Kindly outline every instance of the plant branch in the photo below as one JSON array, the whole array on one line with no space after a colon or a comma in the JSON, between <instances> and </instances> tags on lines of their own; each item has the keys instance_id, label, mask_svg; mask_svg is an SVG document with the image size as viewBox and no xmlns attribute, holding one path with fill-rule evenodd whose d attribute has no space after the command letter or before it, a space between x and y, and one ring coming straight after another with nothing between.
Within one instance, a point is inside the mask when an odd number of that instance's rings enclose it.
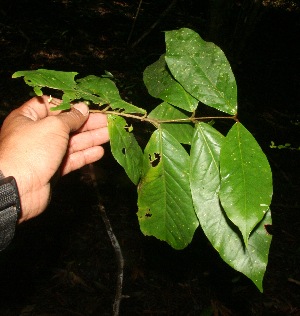
<instances>
[{"instance_id":1,"label":"plant branch","mask_svg":"<svg viewBox=\"0 0 300 316\"><path fill-rule=\"evenodd\" d=\"M131 118L136 119L142 121L146 121L155 125L158 125L164 123L178 123L191 122L195 123L197 121L202 121L216 119L231 119L237 121L238 121L237 116L238 115L230 116L217 116L197 117L192 116L195 114L188 118L170 119L162 120L158 119L150 118L146 115L141 116L133 114L107 110L103 109L105 110L90 110L91 113L99 113L110 114Z\"/></svg>"},{"instance_id":2,"label":"plant branch","mask_svg":"<svg viewBox=\"0 0 300 316\"><path fill-rule=\"evenodd\" d=\"M117 263L117 275L116 290L115 297L113 305L113 316L118 316L119 314L120 305L121 301L125 296L122 295L123 279L124 261L121 248L117 238L114 233L108 217L107 216L106 211L104 206L101 202L101 197L99 193L99 190L96 178L93 164L90 164L89 167L90 175L92 182L98 201L97 207L99 210L107 232L116 255Z\"/></svg>"},{"instance_id":3,"label":"plant branch","mask_svg":"<svg viewBox=\"0 0 300 316\"><path fill-rule=\"evenodd\" d=\"M139 14L142 2L142 0L140 0L137 10L136 14L135 14L133 22L130 33L127 40L127 45L128 45L131 39L135 26L138 15Z\"/></svg>"}]
</instances>

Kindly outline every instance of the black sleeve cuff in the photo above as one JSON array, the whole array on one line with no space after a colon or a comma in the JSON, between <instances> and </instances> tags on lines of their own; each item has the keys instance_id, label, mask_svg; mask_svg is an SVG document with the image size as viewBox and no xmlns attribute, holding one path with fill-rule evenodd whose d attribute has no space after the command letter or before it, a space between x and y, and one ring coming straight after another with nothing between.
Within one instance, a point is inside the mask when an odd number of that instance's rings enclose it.
<instances>
[{"instance_id":1,"label":"black sleeve cuff","mask_svg":"<svg viewBox=\"0 0 300 316\"><path fill-rule=\"evenodd\" d=\"M5 178L0 170L0 251L6 248L9 244L13 238L15 231L16 224L20 213L20 202L18 190L16 182L13 177L7 177Z\"/></svg>"}]
</instances>

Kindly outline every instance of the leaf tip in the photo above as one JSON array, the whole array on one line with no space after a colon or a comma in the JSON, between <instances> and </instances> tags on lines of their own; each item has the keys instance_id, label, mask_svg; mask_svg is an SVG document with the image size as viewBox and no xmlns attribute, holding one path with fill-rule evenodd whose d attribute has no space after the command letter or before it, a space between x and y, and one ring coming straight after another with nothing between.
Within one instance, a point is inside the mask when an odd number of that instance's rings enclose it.
<instances>
[{"instance_id":1,"label":"leaf tip","mask_svg":"<svg viewBox=\"0 0 300 316\"><path fill-rule=\"evenodd\" d=\"M21 72L19 71L14 73L13 72L12 78L17 78L22 76Z\"/></svg>"}]
</instances>

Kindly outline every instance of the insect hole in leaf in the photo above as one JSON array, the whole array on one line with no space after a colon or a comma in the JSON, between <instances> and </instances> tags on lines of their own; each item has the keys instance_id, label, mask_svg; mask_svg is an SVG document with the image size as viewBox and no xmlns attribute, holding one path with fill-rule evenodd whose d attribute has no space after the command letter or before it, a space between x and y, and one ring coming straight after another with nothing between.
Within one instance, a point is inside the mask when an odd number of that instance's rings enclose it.
<instances>
[{"instance_id":1,"label":"insect hole in leaf","mask_svg":"<svg viewBox=\"0 0 300 316\"><path fill-rule=\"evenodd\" d=\"M152 167L155 167L159 164L160 160L160 154L158 153L154 153L154 157L152 159L151 155L149 155L149 159Z\"/></svg>"}]
</instances>

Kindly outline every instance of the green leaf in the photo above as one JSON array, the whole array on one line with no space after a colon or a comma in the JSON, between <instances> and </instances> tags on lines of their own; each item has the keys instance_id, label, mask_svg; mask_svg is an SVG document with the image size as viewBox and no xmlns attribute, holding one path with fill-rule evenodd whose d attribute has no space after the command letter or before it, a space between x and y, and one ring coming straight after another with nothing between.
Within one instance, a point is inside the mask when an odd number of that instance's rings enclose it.
<instances>
[{"instance_id":1,"label":"green leaf","mask_svg":"<svg viewBox=\"0 0 300 316\"><path fill-rule=\"evenodd\" d=\"M38 96L42 96L43 94L42 90L38 87L35 87L33 88L36 95Z\"/></svg>"},{"instance_id":2,"label":"green leaf","mask_svg":"<svg viewBox=\"0 0 300 316\"><path fill-rule=\"evenodd\" d=\"M118 162L125 170L128 176L133 183L137 185L141 175L143 159L143 153L134 136L131 132L132 126L128 127L126 121L121 117L114 115L108 115L108 127L109 131L110 139L111 150L114 157Z\"/></svg>"},{"instance_id":3,"label":"green leaf","mask_svg":"<svg viewBox=\"0 0 300 316\"><path fill-rule=\"evenodd\" d=\"M214 44L203 40L196 32L186 28L178 30L166 32L166 41L167 51L165 60L173 76L184 88L188 92L194 97L203 103L226 113L234 115L237 111L237 89L235 79L231 69L230 65L221 49Z\"/></svg>"},{"instance_id":4,"label":"green leaf","mask_svg":"<svg viewBox=\"0 0 300 316\"><path fill-rule=\"evenodd\" d=\"M143 176L138 187L138 218L142 232L146 235L152 235L159 239L168 242L174 249L183 249L191 242L194 232L198 225L198 221L193 207L189 182L189 156L183 147L174 137L164 130L156 130L152 135L144 151L144 167Z\"/></svg>"},{"instance_id":5,"label":"green leaf","mask_svg":"<svg viewBox=\"0 0 300 316\"><path fill-rule=\"evenodd\" d=\"M82 97L86 99L89 95L93 97L95 96L100 97L100 104L109 104L113 110L120 110L126 113L139 113L144 114L147 112L143 109L135 106L123 100L120 96L118 89L113 81L107 78L102 78L91 75L78 80L77 90L81 93ZM87 99L95 103L99 103L93 101L93 99Z\"/></svg>"},{"instance_id":6,"label":"green leaf","mask_svg":"<svg viewBox=\"0 0 300 316\"><path fill-rule=\"evenodd\" d=\"M165 56L163 55L154 63L146 68L143 74L143 79L146 86L150 95L154 97L158 98L182 109L189 111L193 111L197 108L198 104L198 100L191 96L173 77L167 67L165 60Z\"/></svg>"},{"instance_id":7,"label":"green leaf","mask_svg":"<svg viewBox=\"0 0 300 316\"><path fill-rule=\"evenodd\" d=\"M83 100L92 102L100 105L109 104L112 109L123 111L126 113L135 113L146 114L145 110L135 106L121 99L119 92L114 82L107 78L102 78L91 75L84 78L80 79L75 82L74 77L78 74L75 72L67 72L42 69L27 71L20 71L13 74L13 78L16 78L24 76L24 80L28 85L33 87L36 94L40 96L43 94L41 88L46 87L63 91L62 102L60 105L52 108L54 110L65 110L70 108L72 101L83 99Z\"/></svg>"},{"instance_id":8,"label":"green leaf","mask_svg":"<svg viewBox=\"0 0 300 316\"><path fill-rule=\"evenodd\" d=\"M63 98L63 102L57 107L54 108L57 110L64 110L70 108L70 102L78 98L74 90L76 86L74 78L78 73L74 72L67 72L42 69L37 70L25 71L21 71L15 72L12 76L12 78L16 78L23 77L26 84L33 87L35 93L39 96L43 95L42 88L47 87L52 89L61 90L64 92Z\"/></svg>"},{"instance_id":9,"label":"green leaf","mask_svg":"<svg viewBox=\"0 0 300 316\"><path fill-rule=\"evenodd\" d=\"M220 155L220 163L221 185L219 195L222 205L228 217L241 231L246 247L250 233L254 228L262 219L269 208L272 197L272 174L269 164L265 155L251 133L240 123L236 123L228 133L223 144Z\"/></svg>"},{"instance_id":10,"label":"green leaf","mask_svg":"<svg viewBox=\"0 0 300 316\"><path fill-rule=\"evenodd\" d=\"M38 88L47 87L60 90L71 90L77 85L73 78L79 73L73 72L68 72L58 71L43 69L37 69L39 70L25 71L21 71L15 72L12 76L12 78L24 77L24 80L29 86Z\"/></svg>"},{"instance_id":11,"label":"green leaf","mask_svg":"<svg viewBox=\"0 0 300 316\"><path fill-rule=\"evenodd\" d=\"M213 227L211 227L223 217L220 207L220 203L218 194L220 186L219 159L220 151L224 138L224 136L211 126L201 122L196 125L195 131L191 147L190 156L190 182L193 201L195 210L201 226L204 232L214 247L219 251L220 246L218 242L220 232ZM228 224L224 223L226 227Z\"/></svg>"},{"instance_id":12,"label":"green leaf","mask_svg":"<svg viewBox=\"0 0 300 316\"><path fill-rule=\"evenodd\" d=\"M242 273L250 279L257 287L263 293L263 280L267 265L269 252L272 236L267 233L265 227L272 224L270 211L267 212L263 219L253 231L250 236L248 242L248 246L246 249L241 234L237 227L232 224L221 207L214 207L207 211L206 222L204 226L201 225L206 235L213 246L219 253L222 259L229 265L236 270Z\"/></svg>"},{"instance_id":13,"label":"green leaf","mask_svg":"<svg viewBox=\"0 0 300 316\"><path fill-rule=\"evenodd\" d=\"M190 122L186 122L174 123L162 123L161 128L166 130L182 144L190 144L193 136L194 129ZM188 119L190 116L186 115L184 112L165 102L164 102L159 105L152 111L149 113L148 118L162 120Z\"/></svg>"},{"instance_id":14,"label":"green leaf","mask_svg":"<svg viewBox=\"0 0 300 316\"><path fill-rule=\"evenodd\" d=\"M218 194L220 184L219 163L220 148L225 137L214 128L208 124L201 122L196 125L190 152L190 182L194 205L198 218L203 229L206 227L206 222L208 214L215 208L219 208L220 204Z\"/></svg>"},{"instance_id":15,"label":"green leaf","mask_svg":"<svg viewBox=\"0 0 300 316\"><path fill-rule=\"evenodd\" d=\"M261 292L262 290L262 283L268 260L269 249L271 241L271 237L264 228L264 225L271 225L271 219L269 211L249 237L247 249L244 245L242 235L236 226L229 220L220 204L218 194L220 185L219 164L219 159L220 151L224 138L221 134L209 125L204 123L199 123L196 127L191 149L190 177L191 189L195 210L202 228L207 237L213 246L218 252L224 261L236 270L242 273L252 280Z\"/></svg>"}]
</instances>

